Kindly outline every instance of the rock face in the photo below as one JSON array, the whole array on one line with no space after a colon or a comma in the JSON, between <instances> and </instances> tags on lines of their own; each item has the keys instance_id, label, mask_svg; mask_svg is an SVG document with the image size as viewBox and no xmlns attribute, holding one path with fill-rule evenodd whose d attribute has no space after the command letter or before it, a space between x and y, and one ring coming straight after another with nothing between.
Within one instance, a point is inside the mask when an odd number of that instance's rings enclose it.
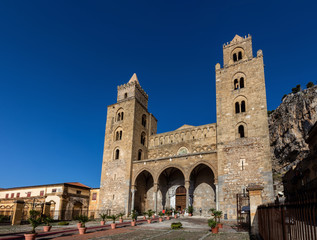
<instances>
[{"instance_id":1,"label":"rock face","mask_svg":"<svg viewBox=\"0 0 317 240\"><path fill-rule=\"evenodd\" d=\"M269 124L270 140L272 159L274 181L276 185L279 185L282 175L292 167L307 156L308 152L308 146L305 141L309 131L317 120L317 85L308 89L299 92L295 94L291 93L284 97L283 101L280 105L269 117Z\"/></svg>"}]
</instances>

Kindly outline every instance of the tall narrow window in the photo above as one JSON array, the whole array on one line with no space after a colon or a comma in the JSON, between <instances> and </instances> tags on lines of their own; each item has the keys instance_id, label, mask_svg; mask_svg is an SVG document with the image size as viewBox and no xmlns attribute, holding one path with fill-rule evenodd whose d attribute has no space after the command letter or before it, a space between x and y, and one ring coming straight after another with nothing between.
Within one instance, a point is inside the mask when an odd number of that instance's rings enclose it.
<instances>
[{"instance_id":1,"label":"tall narrow window","mask_svg":"<svg viewBox=\"0 0 317 240\"><path fill-rule=\"evenodd\" d=\"M44 196L44 191L40 191L40 196Z\"/></svg>"},{"instance_id":2,"label":"tall narrow window","mask_svg":"<svg viewBox=\"0 0 317 240\"><path fill-rule=\"evenodd\" d=\"M18 199L20 197L20 193L18 192L16 196Z\"/></svg>"},{"instance_id":3,"label":"tall narrow window","mask_svg":"<svg viewBox=\"0 0 317 240\"><path fill-rule=\"evenodd\" d=\"M144 145L145 145L145 141L146 137L145 138L145 134L144 131L141 135L141 144Z\"/></svg>"},{"instance_id":4,"label":"tall narrow window","mask_svg":"<svg viewBox=\"0 0 317 240\"><path fill-rule=\"evenodd\" d=\"M138 153L138 160L142 160L142 150L139 150Z\"/></svg>"},{"instance_id":5,"label":"tall narrow window","mask_svg":"<svg viewBox=\"0 0 317 240\"><path fill-rule=\"evenodd\" d=\"M121 119L121 113L118 113L117 117L117 121L120 121Z\"/></svg>"},{"instance_id":6,"label":"tall narrow window","mask_svg":"<svg viewBox=\"0 0 317 240\"><path fill-rule=\"evenodd\" d=\"M92 200L96 200L97 198L97 193L93 193L92 196Z\"/></svg>"},{"instance_id":7,"label":"tall narrow window","mask_svg":"<svg viewBox=\"0 0 317 240\"><path fill-rule=\"evenodd\" d=\"M244 88L244 78L242 76L240 79L240 88Z\"/></svg>"},{"instance_id":8,"label":"tall narrow window","mask_svg":"<svg viewBox=\"0 0 317 240\"><path fill-rule=\"evenodd\" d=\"M27 192L27 197L31 197L31 192Z\"/></svg>"},{"instance_id":9,"label":"tall narrow window","mask_svg":"<svg viewBox=\"0 0 317 240\"><path fill-rule=\"evenodd\" d=\"M242 58L242 52L240 50L238 53L238 60L241 60Z\"/></svg>"},{"instance_id":10,"label":"tall narrow window","mask_svg":"<svg viewBox=\"0 0 317 240\"><path fill-rule=\"evenodd\" d=\"M128 94L126 92L124 95L124 98L127 98L128 96Z\"/></svg>"},{"instance_id":11,"label":"tall narrow window","mask_svg":"<svg viewBox=\"0 0 317 240\"><path fill-rule=\"evenodd\" d=\"M237 54L235 52L233 55L233 61L236 62L237 60Z\"/></svg>"},{"instance_id":12,"label":"tall narrow window","mask_svg":"<svg viewBox=\"0 0 317 240\"><path fill-rule=\"evenodd\" d=\"M236 102L235 105L235 113L240 113L240 109L239 102Z\"/></svg>"},{"instance_id":13,"label":"tall narrow window","mask_svg":"<svg viewBox=\"0 0 317 240\"><path fill-rule=\"evenodd\" d=\"M119 131L117 131L116 134L116 140L119 140Z\"/></svg>"},{"instance_id":14,"label":"tall narrow window","mask_svg":"<svg viewBox=\"0 0 317 240\"><path fill-rule=\"evenodd\" d=\"M246 110L245 101L242 101L241 104L241 112L245 112Z\"/></svg>"},{"instance_id":15,"label":"tall narrow window","mask_svg":"<svg viewBox=\"0 0 317 240\"><path fill-rule=\"evenodd\" d=\"M14 193L11 193L11 198L14 198Z\"/></svg>"},{"instance_id":16,"label":"tall narrow window","mask_svg":"<svg viewBox=\"0 0 317 240\"><path fill-rule=\"evenodd\" d=\"M234 81L234 88L235 90L238 89L239 86L238 81L236 78Z\"/></svg>"},{"instance_id":17,"label":"tall narrow window","mask_svg":"<svg viewBox=\"0 0 317 240\"><path fill-rule=\"evenodd\" d=\"M9 194L6 194L6 198L9 198Z\"/></svg>"},{"instance_id":18,"label":"tall narrow window","mask_svg":"<svg viewBox=\"0 0 317 240\"><path fill-rule=\"evenodd\" d=\"M115 158L116 160L119 159L119 155L120 153L119 149L116 149L115 154Z\"/></svg>"},{"instance_id":19,"label":"tall narrow window","mask_svg":"<svg viewBox=\"0 0 317 240\"><path fill-rule=\"evenodd\" d=\"M122 111L121 116L121 120L123 120L124 114Z\"/></svg>"},{"instance_id":20,"label":"tall narrow window","mask_svg":"<svg viewBox=\"0 0 317 240\"><path fill-rule=\"evenodd\" d=\"M145 128L146 126L146 117L145 113L142 117L142 124Z\"/></svg>"},{"instance_id":21,"label":"tall narrow window","mask_svg":"<svg viewBox=\"0 0 317 240\"><path fill-rule=\"evenodd\" d=\"M238 128L239 137L242 138L244 138L245 137L244 126L242 125L241 124Z\"/></svg>"}]
</instances>

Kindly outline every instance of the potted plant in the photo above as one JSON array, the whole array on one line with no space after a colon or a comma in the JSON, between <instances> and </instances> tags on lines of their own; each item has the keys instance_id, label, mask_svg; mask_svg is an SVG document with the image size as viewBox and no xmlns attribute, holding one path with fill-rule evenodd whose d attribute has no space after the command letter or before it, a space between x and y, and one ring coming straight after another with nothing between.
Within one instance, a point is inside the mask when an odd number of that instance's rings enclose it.
<instances>
[{"instance_id":1,"label":"potted plant","mask_svg":"<svg viewBox=\"0 0 317 240\"><path fill-rule=\"evenodd\" d=\"M143 219L146 220L146 218L147 212L143 212Z\"/></svg>"},{"instance_id":2,"label":"potted plant","mask_svg":"<svg viewBox=\"0 0 317 240\"><path fill-rule=\"evenodd\" d=\"M211 208L210 207L209 212L211 212L211 216L214 216L214 212L217 210L215 208Z\"/></svg>"},{"instance_id":3,"label":"potted plant","mask_svg":"<svg viewBox=\"0 0 317 240\"><path fill-rule=\"evenodd\" d=\"M112 214L114 215L109 216L108 218L112 219L111 228L111 229L115 229L116 227L116 223L115 222L118 217L119 216Z\"/></svg>"},{"instance_id":4,"label":"potted plant","mask_svg":"<svg viewBox=\"0 0 317 240\"><path fill-rule=\"evenodd\" d=\"M54 220L49 216L43 215L42 219L42 223L43 222L47 225L43 226L44 233L45 232L49 232L51 228L52 227L50 223Z\"/></svg>"},{"instance_id":5,"label":"potted plant","mask_svg":"<svg viewBox=\"0 0 317 240\"><path fill-rule=\"evenodd\" d=\"M151 221L151 217L152 217L154 212L150 209L147 211L148 219L147 221L150 225Z\"/></svg>"},{"instance_id":6,"label":"potted plant","mask_svg":"<svg viewBox=\"0 0 317 240\"><path fill-rule=\"evenodd\" d=\"M174 210L174 218L177 219L178 218L178 214L177 216L178 212L179 211Z\"/></svg>"},{"instance_id":7,"label":"potted plant","mask_svg":"<svg viewBox=\"0 0 317 240\"><path fill-rule=\"evenodd\" d=\"M101 226L105 225L106 220L105 219L107 218L107 214L103 213L99 214L99 216L100 216L102 220L100 221L100 225L103 225Z\"/></svg>"},{"instance_id":8,"label":"potted plant","mask_svg":"<svg viewBox=\"0 0 317 240\"><path fill-rule=\"evenodd\" d=\"M164 213L162 211L158 213L159 217L159 222L162 222L163 220Z\"/></svg>"},{"instance_id":9,"label":"potted plant","mask_svg":"<svg viewBox=\"0 0 317 240\"><path fill-rule=\"evenodd\" d=\"M88 216L84 215L80 215L78 216L78 220L81 224L81 227L77 228L79 229L79 234L85 234L87 228L85 227L85 223L89 221L89 220Z\"/></svg>"},{"instance_id":10,"label":"potted plant","mask_svg":"<svg viewBox=\"0 0 317 240\"><path fill-rule=\"evenodd\" d=\"M131 218L132 216L131 226L135 226L136 224L137 217L137 213L136 210L133 210L132 213Z\"/></svg>"},{"instance_id":11,"label":"potted plant","mask_svg":"<svg viewBox=\"0 0 317 240\"><path fill-rule=\"evenodd\" d=\"M30 234L24 234L26 240L31 240L35 239L35 238L37 234L35 230L37 226L38 227L41 224L42 220L40 216L40 212L35 210L30 210L30 217L28 219L29 222L32 226L32 230Z\"/></svg>"},{"instance_id":12,"label":"potted plant","mask_svg":"<svg viewBox=\"0 0 317 240\"><path fill-rule=\"evenodd\" d=\"M119 213L118 216L119 218L119 222L122 223L123 223L123 219L124 213Z\"/></svg>"},{"instance_id":13,"label":"potted plant","mask_svg":"<svg viewBox=\"0 0 317 240\"><path fill-rule=\"evenodd\" d=\"M220 221L220 220L222 216L222 211L214 211L214 215L215 219L217 222L218 229L219 228L223 228L223 225Z\"/></svg>"},{"instance_id":14,"label":"potted plant","mask_svg":"<svg viewBox=\"0 0 317 240\"><path fill-rule=\"evenodd\" d=\"M217 222L213 219L212 218L208 220L208 224L210 228L211 226L211 230L213 234L214 233L217 234L218 232Z\"/></svg>"},{"instance_id":15,"label":"potted plant","mask_svg":"<svg viewBox=\"0 0 317 240\"><path fill-rule=\"evenodd\" d=\"M170 220L171 211L167 209L166 212L167 217L165 218L168 220Z\"/></svg>"},{"instance_id":16,"label":"potted plant","mask_svg":"<svg viewBox=\"0 0 317 240\"><path fill-rule=\"evenodd\" d=\"M187 210L188 210L189 217L190 216L194 215L193 214L193 209L194 211L193 206L189 206Z\"/></svg>"}]
</instances>

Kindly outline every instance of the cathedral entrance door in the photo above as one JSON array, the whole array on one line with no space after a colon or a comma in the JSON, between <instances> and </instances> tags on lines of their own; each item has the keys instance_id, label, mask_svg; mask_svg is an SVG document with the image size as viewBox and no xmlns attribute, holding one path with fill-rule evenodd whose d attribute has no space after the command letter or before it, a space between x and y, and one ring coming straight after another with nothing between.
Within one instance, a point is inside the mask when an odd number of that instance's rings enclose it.
<instances>
[{"instance_id":1,"label":"cathedral entrance door","mask_svg":"<svg viewBox=\"0 0 317 240\"><path fill-rule=\"evenodd\" d=\"M184 186L181 186L176 189L176 204L175 206L177 211L181 210L181 211L185 209L186 207L186 190Z\"/></svg>"}]
</instances>

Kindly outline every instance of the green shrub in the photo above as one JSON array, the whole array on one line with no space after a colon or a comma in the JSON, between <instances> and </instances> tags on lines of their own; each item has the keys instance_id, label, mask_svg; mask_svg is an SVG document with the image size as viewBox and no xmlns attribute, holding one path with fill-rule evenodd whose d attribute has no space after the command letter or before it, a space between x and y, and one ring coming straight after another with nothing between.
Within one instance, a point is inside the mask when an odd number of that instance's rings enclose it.
<instances>
[{"instance_id":1,"label":"green shrub","mask_svg":"<svg viewBox=\"0 0 317 240\"><path fill-rule=\"evenodd\" d=\"M310 88L314 86L314 83L312 82L308 82L306 86L308 88Z\"/></svg>"},{"instance_id":2,"label":"green shrub","mask_svg":"<svg viewBox=\"0 0 317 240\"><path fill-rule=\"evenodd\" d=\"M176 223L171 223L171 229L178 229L182 228L182 223L180 222L174 222Z\"/></svg>"},{"instance_id":3,"label":"green shrub","mask_svg":"<svg viewBox=\"0 0 317 240\"><path fill-rule=\"evenodd\" d=\"M292 88L292 93L299 93L297 92L301 91L301 85L299 84L294 88Z\"/></svg>"},{"instance_id":4,"label":"green shrub","mask_svg":"<svg viewBox=\"0 0 317 240\"><path fill-rule=\"evenodd\" d=\"M208 223L209 227L214 228L217 226L217 223L215 219L211 218L212 219L208 219Z\"/></svg>"},{"instance_id":5,"label":"green shrub","mask_svg":"<svg viewBox=\"0 0 317 240\"><path fill-rule=\"evenodd\" d=\"M89 221L89 220L88 216L84 215L79 215L77 219L79 222L80 223L82 223L82 227L85 227L85 223Z\"/></svg>"},{"instance_id":6,"label":"green shrub","mask_svg":"<svg viewBox=\"0 0 317 240\"><path fill-rule=\"evenodd\" d=\"M188 209L188 213L193 214L193 209L194 211L193 206L189 206Z\"/></svg>"},{"instance_id":7,"label":"green shrub","mask_svg":"<svg viewBox=\"0 0 317 240\"><path fill-rule=\"evenodd\" d=\"M59 222L58 225L69 225L69 222L63 221L61 222Z\"/></svg>"}]
</instances>

